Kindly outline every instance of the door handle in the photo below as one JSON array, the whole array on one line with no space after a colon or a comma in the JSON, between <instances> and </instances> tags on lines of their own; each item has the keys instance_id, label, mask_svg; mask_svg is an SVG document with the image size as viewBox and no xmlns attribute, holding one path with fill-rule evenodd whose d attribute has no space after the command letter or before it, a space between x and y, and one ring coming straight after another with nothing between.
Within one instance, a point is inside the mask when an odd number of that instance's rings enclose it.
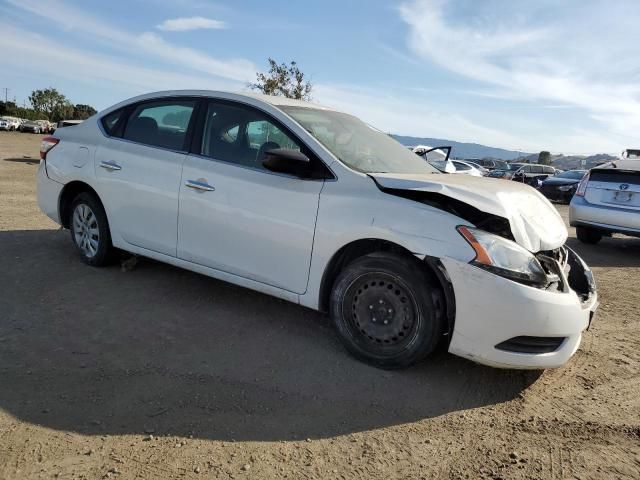
<instances>
[{"instance_id":1,"label":"door handle","mask_svg":"<svg viewBox=\"0 0 640 480\"><path fill-rule=\"evenodd\" d=\"M192 180L188 180L184 183L187 187L202 191L214 191L215 189L214 187L204 182Z\"/></svg>"},{"instance_id":2,"label":"door handle","mask_svg":"<svg viewBox=\"0 0 640 480\"><path fill-rule=\"evenodd\" d=\"M105 161L101 161L100 163L100 167L101 167L108 170L115 171L121 170L122 167L115 163L116 162Z\"/></svg>"}]
</instances>

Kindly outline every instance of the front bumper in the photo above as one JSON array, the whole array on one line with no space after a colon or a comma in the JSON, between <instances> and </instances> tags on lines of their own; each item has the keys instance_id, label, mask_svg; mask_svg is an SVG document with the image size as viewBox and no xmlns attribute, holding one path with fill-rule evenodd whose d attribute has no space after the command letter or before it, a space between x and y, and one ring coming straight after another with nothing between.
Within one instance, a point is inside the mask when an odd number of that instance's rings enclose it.
<instances>
[{"instance_id":1,"label":"front bumper","mask_svg":"<svg viewBox=\"0 0 640 480\"><path fill-rule=\"evenodd\" d=\"M523 369L541 369L559 367L566 363L579 347L582 333L588 327L598 304L595 287L586 299L581 299L574 290L551 291L528 286L500 277L475 266L449 258L442 258L442 262L450 278L455 294L456 312L454 328L449 348L449 352L479 363L495 367ZM509 351L496 347L512 339L520 337L563 338L555 350L544 353L528 353ZM584 283L587 275L591 275L590 271L585 271Z\"/></svg>"},{"instance_id":2,"label":"front bumper","mask_svg":"<svg viewBox=\"0 0 640 480\"><path fill-rule=\"evenodd\" d=\"M583 226L597 229L610 233L623 233L635 236L640 236L640 211L632 209L627 209L616 206L595 205L588 202L582 197L574 196L570 204L570 208L569 217L571 226Z\"/></svg>"}]
</instances>

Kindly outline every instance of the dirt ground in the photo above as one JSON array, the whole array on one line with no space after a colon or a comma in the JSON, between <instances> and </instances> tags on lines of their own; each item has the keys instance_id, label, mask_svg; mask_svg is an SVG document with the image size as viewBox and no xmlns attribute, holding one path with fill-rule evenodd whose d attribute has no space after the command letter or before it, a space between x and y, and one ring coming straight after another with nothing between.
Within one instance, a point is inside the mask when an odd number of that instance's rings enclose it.
<instances>
[{"instance_id":1,"label":"dirt ground","mask_svg":"<svg viewBox=\"0 0 640 480\"><path fill-rule=\"evenodd\" d=\"M572 230L570 242L594 269L601 301L599 312L578 353L564 368L542 372L505 371L483 367L441 352L424 363L404 371L387 372L368 367L345 354L325 316L273 298L145 259L129 272L117 266L99 270L83 265L72 252L69 235L40 213L34 199L39 139L37 135L0 132L0 479L202 479L311 479L461 479L640 479L640 240L616 236L591 247L577 243ZM557 207L566 218L567 207Z\"/></svg>"}]
</instances>

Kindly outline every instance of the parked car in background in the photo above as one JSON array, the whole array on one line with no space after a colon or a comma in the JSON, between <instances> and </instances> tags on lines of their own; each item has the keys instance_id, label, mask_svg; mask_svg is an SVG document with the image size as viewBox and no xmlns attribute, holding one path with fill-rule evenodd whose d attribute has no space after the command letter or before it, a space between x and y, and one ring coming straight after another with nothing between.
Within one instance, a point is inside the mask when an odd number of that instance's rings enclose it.
<instances>
[{"instance_id":1,"label":"parked car in background","mask_svg":"<svg viewBox=\"0 0 640 480\"><path fill-rule=\"evenodd\" d=\"M528 164L521 167L513 173L511 179L517 181L536 187L540 186L543 180L550 176L555 175L556 171L554 167L546 165Z\"/></svg>"},{"instance_id":2,"label":"parked car in background","mask_svg":"<svg viewBox=\"0 0 640 480\"><path fill-rule=\"evenodd\" d=\"M483 172L479 169L483 167L477 166L465 161L459 160L451 160L451 162L455 168L455 172L452 173L463 174L473 176L480 177L484 176Z\"/></svg>"},{"instance_id":3,"label":"parked car in background","mask_svg":"<svg viewBox=\"0 0 640 480\"><path fill-rule=\"evenodd\" d=\"M441 172L446 173L456 173L456 169L452 162L449 158L452 147L448 146L432 147L424 145L415 146L412 151L417 155L423 158L431 165Z\"/></svg>"},{"instance_id":4,"label":"parked car in background","mask_svg":"<svg viewBox=\"0 0 640 480\"><path fill-rule=\"evenodd\" d=\"M38 120L36 121L42 125L42 133L50 133L54 130L53 125L52 123L47 120Z\"/></svg>"},{"instance_id":5,"label":"parked car in background","mask_svg":"<svg viewBox=\"0 0 640 480\"><path fill-rule=\"evenodd\" d=\"M488 174L490 172L487 169L475 162L470 160L459 160L474 167L479 170L482 174L484 176Z\"/></svg>"},{"instance_id":6,"label":"parked car in background","mask_svg":"<svg viewBox=\"0 0 640 480\"><path fill-rule=\"evenodd\" d=\"M547 177L540 185L539 190L541 193L551 200L554 200L569 203L574 194L581 179L583 178L587 171L585 170L571 170L569 171L561 172L556 175Z\"/></svg>"},{"instance_id":7,"label":"parked car in background","mask_svg":"<svg viewBox=\"0 0 640 480\"><path fill-rule=\"evenodd\" d=\"M501 169L503 170L507 169L507 162L498 160L488 159L478 159L473 161L490 171L497 169Z\"/></svg>"},{"instance_id":8,"label":"parked car in background","mask_svg":"<svg viewBox=\"0 0 640 480\"><path fill-rule=\"evenodd\" d=\"M20 125L20 131L26 133L34 133L38 134L45 133L45 126L39 121L27 121Z\"/></svg>"},{"instance_id":9,"label":"parked car in background","mask_svg":"<svg viewBox=\"0 0 640 480\"><path fill-rule=\"evenodd\" d=\"M42 140L41 159L37 175L39 207L52 219L70 230L70 239L83 263L94 266L107 265L117 248L247 287L330 314L339 337L351 354L380 368L401 368L425 358L442 341L451 353L485 364L513 368L548 368L563 365L576 351L598 303L592 271L566 243L568 232L558 211L538 191L507 181L497 193L494 183L472 176L443 174L395 140L353 116L308 102L279 97L204 91L172 91L142 95L113 106L73 128L63 128Z\"/></svg>"},{"instance_id":10,"label":"parked car in background","mask_svg":"<svg viewBox=\"0 0 640 480\"><path fill-rule=\"evenodd\" d=\"M521 168L528 164L522 163L507 163L505 168L500 168L492 170L487 176L494 178L500 178L510 180L513 178L513 174Z\"/></svg>"},{"instance_id":11,"label":"parked car in background","mask_svg":"<svg viewBox=\"0 0 640 480\"><path fill-rule=\"evenodd\" d=\"M493 178L501 178L505 180L510 180L513 178L513 174L521 168L528 164L524 163L507 163L505 168L497 168L489 172L486 176Z\"/></svg>"},{"instance_id":12,"label":"parked car in background","mask_svg":"<svg viewBox=\"0 0 640 480\"><path fill-rule=\"evenodd\" d=\"M570 204L570 225L575 226L578 239L584 243L595 244L599 242L603 236L609 236L614 233L621 233L633 236L640 237L640 149L628 149L623 153L621 158L589 170L580 182Z\"/></svg>"},{"instance_id":13,"label":"parked car in background","mask_svg":"<svg viewBox=\"0 0 640 480\"><path fill-rule=\"evenodd\" d=\"M20 120L14 117L3 117L1 118L0 119L0 130L13 131L17 130L20 125Z\"/></svg>"}]
</instances>

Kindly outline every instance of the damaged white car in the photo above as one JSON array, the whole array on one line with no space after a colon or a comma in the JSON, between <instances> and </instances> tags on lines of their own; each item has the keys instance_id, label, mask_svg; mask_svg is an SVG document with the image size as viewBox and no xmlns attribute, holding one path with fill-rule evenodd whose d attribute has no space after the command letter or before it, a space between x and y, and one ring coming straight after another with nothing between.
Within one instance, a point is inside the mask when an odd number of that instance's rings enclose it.
<instances>
[{"instance_id":1,"label":"damaged white car","mask_svg":"<svg viewBox=\"0 0 640 480\"><path fill-rule=\"evenodd\" d=\"M597 306L597 297L591 270L565 243L568 231L554 207L534 189L514 182L497 183L469 176L443 174L394 140L352 116L309 103L284 98L205 91L171 91L140 96L111 107L75 127L61 130L43 140L38 178L38 202L44 213L71 231L71 239L83 262L98 267L110 263L117 248L251 288L314 309L329 312L347 349L362 360L383 368L405 367L426 357L443 341L451 353L488 365L513 368L544 368L561 366L574 354Z\"/></svg>"}]
</instances>

